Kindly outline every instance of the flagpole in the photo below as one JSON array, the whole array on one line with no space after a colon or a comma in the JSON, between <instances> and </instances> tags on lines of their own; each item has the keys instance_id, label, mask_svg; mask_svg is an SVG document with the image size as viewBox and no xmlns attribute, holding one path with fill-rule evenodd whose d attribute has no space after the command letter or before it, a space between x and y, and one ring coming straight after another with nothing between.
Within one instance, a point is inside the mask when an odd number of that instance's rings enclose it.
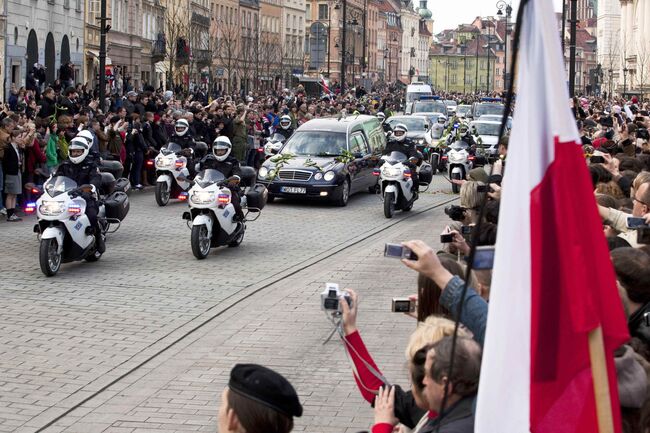
<instances>
[{"instance_id":1,"label":"flagpole","mask_svg":"<svg viewBox=\"0 0 650 433\"><path fill-rule=\"evenodd\" d=\"M606 357L602 330L602 326L599 327L589 332L588 339L595 398L599 430L599 433L614 433L614 425L610 395L610 391L606 361Z\"/></svg>"}]
</instances>

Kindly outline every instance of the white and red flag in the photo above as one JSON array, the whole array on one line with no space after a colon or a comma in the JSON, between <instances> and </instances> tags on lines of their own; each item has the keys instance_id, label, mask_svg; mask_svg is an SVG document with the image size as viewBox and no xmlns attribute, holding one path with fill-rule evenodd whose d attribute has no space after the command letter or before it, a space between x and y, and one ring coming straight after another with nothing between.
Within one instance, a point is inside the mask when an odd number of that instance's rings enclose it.
<instances>
[{"instance_id":1,"label":"white and red flag","mask_svg":"<svg viewBox=\"0 0 650 433\"><path fill-rule=\"evenodd\" d=\"M605 433L599 427L599 417L610 408L610 431L620 432L620 414L613 351L629 338L626 323L596 205L591 180L583 156L576 124L568 104L569 98L553 3L548 0L529 0L523 14L517 74L518 90L501 205L495 262L475 422L477 433ZM591 339L601 342L602 375L595 374L598 357L590 356ZM605 398L595 399L594 383L603 384L604 377Z\"/></svg>"},{"instance_id":2,"label":"white and red flag","mask_svg":"<svg viewBox=\"0 0 650 433\"><path fill-rule=\"evenodd\" d=\"M323 89L323 92L328 95L332 94L331 93L328 85L323 75L321 73L320 75L320 83Z\"/></svg>"}]
</instances>

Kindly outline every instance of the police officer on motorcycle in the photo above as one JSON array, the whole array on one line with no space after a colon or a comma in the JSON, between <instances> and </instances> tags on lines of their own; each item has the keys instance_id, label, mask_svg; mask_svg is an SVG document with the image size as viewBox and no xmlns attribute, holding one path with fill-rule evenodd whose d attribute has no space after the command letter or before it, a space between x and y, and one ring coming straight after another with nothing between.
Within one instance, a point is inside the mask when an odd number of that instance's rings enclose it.
<instances>
[{"instance_id":1,"label":"police officer on motorcycle","mask_svg":"<svg viewBox=\"0 0 650 433\"><path fill-rule=\"evenodd\" d=\"M231 192L231 200L236 212L235 219L238 221L244 221L244 215L241 206L240 190L239 185L241 178L241 170L239 162L235 157L231 155L232 145L227 136L220 136L215 139L212 146L212 153L207 154L199 163L199 170L214 169L222 173L227 179L227 185Z\"/></svg>"},{"instance_id":2,"label":"police officer on motorcycle","mask_svg":"<svg viewBox=\"0 0 650 433\"><path fill-rule=\"evenodd\" d=\"M276 132L284 137L284 142L293 134L294 130L291 126L292 121L290 115L283 115L280 119L279 124L279 128L277 128Z\"/></svg>"},{"instance_id":3,"label":"police officer on motorcycle","mask_svg":"<svg viewBox=\"0 0 650 433\"><path fill-rule=\"evenodd\" d=\"M189 148L194 149L195 145L195 141L191 134L188 121L184 119L180 119L175 122L174 134L169 141L177 144L181 146L182 149L187 149Z\"/></svg>"},{"instance_id":4,"label":"police officer on motorcycle","mask_svg":"<svg viewBox=\"0 0 650 433\"><path fill-rule=\"evenodd\" d=\"M95 231L96 248L99 253L104 253L105 249L105 244L98 220L99 207L98 198L98 192L101 186L101 174L100 174L97 161L89 156L91 146L85 138L81 137L76 137L71 140L68 148L69 152L69 159L60 164L54 176L64 176L73 180L82 187L81 196L86 202L86 215ZM89 185L90 191L82 188Z\"/></svg>"},{"instance_id":5,"label":"police officer on motorcycle","mask_svg":"<svg viewBox=\"0 0 650 433\"><path fill-rule=\"evenodd\" d=\"M408 129L405 124L399 123L394 127L391 135L384 152L384 155L388 155L392 152L400 152L407 156L407 160L404 164L410 168L412 174L413 184L413 190L417 192L418 190L418 184L417 165L411 161L413 159L420 160L422 155L417 150L415 143L406 136Z\"/></svg>"}]
</instances>

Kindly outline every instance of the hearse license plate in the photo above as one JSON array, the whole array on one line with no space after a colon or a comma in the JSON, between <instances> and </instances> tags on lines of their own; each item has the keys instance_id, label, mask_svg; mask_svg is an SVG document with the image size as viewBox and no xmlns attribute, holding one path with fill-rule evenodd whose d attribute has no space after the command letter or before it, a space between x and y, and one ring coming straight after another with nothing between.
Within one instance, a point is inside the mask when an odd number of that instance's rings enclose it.
<instances>
[{"instance_id":1,"label":"hearse license plate","mask_svg":"<svg viewBox=\"0 0 650 433\"><path fill-rule=\"evenodd\" d=\"M282 193L299 194L306 194L306 188L302 187L290 187L284 186L286 187L281 187L281 191Z\"/></svg>"}]
</instances>

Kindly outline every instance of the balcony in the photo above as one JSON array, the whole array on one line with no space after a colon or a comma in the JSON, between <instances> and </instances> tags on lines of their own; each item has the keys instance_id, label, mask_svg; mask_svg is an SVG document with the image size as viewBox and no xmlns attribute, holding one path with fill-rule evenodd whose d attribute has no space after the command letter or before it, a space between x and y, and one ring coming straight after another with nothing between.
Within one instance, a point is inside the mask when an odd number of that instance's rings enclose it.
<instances>
[{"instance_id":1,"label":"balcony","mask_svg":"<svg viewBox=\"0 0 650 433\"><path fill-rule=\"evenodd\" d=\"M165 35L159 32L156 38L152 43L152 62L158 62L164 60L166 53L166 44Z\"/></svg>"},{"instance_id":2,"label":"balcony","mask_svg":"<svg viewBox=\"0 0 650 433\"><path fill-rule=\"evenodd\" d=\"M211 55L211 51L209 50L193 50L193 59L195 63L201 67L210 65L210 64L212 60Z\"/></svg>"}]
</instances>

